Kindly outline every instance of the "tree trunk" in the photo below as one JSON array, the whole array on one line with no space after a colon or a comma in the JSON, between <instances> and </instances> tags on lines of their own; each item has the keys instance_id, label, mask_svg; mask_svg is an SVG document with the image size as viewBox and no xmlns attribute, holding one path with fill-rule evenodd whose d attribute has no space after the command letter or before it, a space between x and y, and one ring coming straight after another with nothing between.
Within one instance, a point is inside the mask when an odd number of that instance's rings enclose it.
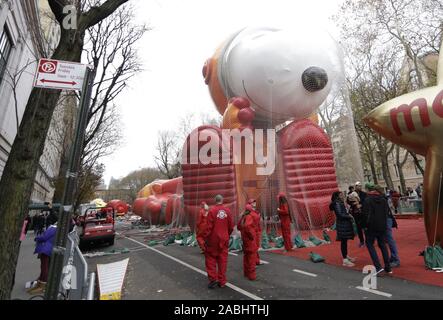
<instances>
[{"instance_id":1,"label":"tree trunk","mask_svg":"<svg viewBox=\"0 0 443 320\"><path fill-rule=\"evenodd\" d=\"M377 144L378 148L380 152L379 153L380 160L381 162L382 174L386 184L389 189L392 190L394 189L394 185L392 181L392 179L389 168L389 161L388 159L389 153L387 150L386 143L383 141L379 141L378 139Z\"/></svg>"},{"instance_id":2,"label":"tree trunk","mask_svg":"<svg viewBox=\"0 0 443 320\"><path fill-rule=\"evenodd\" d=\"M397 190L402 194L406 194L406 183L404 175L403 168L406 162L408 157L408 153L406 151L406 155L403 161L401 161L400 156L401 150L400 146L396 146L396 162L399 175L400 182L400 186L401 190Z\"/></svg>"},{"instance_id":3,"label":"tree trunk","mask_svg":"<svg viewBox=\"0 0 443 320\"><path fill-rule=\"evenodd\" d=\"M28 101L18 133L13 145L0 182L0 262L0 300L10 299L12 288L14 272L17 264L20 233L28 208L36 174L39 164L39 160L44 150L44 146L54 110L59 100L61 90L55 90L34 88ZM85 33L78 30L65 30L63 28L60 42L52 57L54 59L80 62L81 58Z\"/></svg>"},{"instance_id":4,"label":"tree trunk","mask_svg":"<svg viewBox=\"0 0 443 320\"><path fill-rule=\"evenodd\" d=\"M371 172L374 180L374 184L377 185L378 183L378 178L376 169L374 161L371 161L370 164Z\"/></svg>"},{"instance_id":5,"label":"tree trunk","mask_svg":"<svg viewBox=\"0 0 443 320\"><path fill-rule=\"evenodd\" d=\"M418 155L412 152L408 153L413 157L414 161L414 162L416 166L419 170L421 173L423 177L425 173L425 172L424 168L421 165L419 160L417 156Z\"/></svg>"}]
</instances>

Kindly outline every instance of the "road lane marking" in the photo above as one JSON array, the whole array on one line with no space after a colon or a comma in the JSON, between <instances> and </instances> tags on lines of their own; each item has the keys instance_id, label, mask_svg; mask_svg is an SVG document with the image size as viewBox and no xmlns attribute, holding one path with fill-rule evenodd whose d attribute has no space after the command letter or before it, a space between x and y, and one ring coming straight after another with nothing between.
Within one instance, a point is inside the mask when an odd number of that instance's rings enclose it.
<instances>
[{"instance_id":1,"label":"road lane marking","mask_svg":"<svg viewBox=\"0 0 443 320\"><path fill-rule=\"evenodd\" d=\"M207 277L207 273L187 263L180 260L161 251L154 248L148 246L140 242L130 238L124 237L126 239L133 242L145 247L148 249L153 251L178 263L186 267ZM232 284L227 282L226 286L250 298L254 300L264 300L264 299L257 296Z\"/></svg>"},{"instance_id":2,"label":"road lane marking","mask_svg":"<svg viewBox=\"0 0 443 320\"><path fill-rule=\"evenodd\" d=\"M364 288L365 287L356 287L356 289L367 292L381 296L387 297L388 298L392 298L392 294L387 293L376 290Z\"/></svg>"},{"instance_id":3,"label":"road lane marking","mask_svg":"<svg viewBox=\"0 0 443 320\"><path fill-rule=\"evenodd\" d=\"M271 263L263 260L262 260L259 262L264 265L268 265Z\"/></svg>"},{"instance_id":4,"label":"road lane marking","mask_svg":"<svg viewBox=\"0 0 443 320\"><path fill-rule=\"evenodd\" d=\"M238 256L238 254L230 252L229 251L229 255L234 256Z\"/></svg>"},{"instance_id":5,"label":"road lane marking","mask_svg":"<svg viewBox=\"0 0 443 320\"><path fill-rule=\"evenodd\" d=\"M311 273L296 269L294 269L293 272L294 272L308 276L313 277L318 277L318 275Z\"/></svg>"}]
</instances>

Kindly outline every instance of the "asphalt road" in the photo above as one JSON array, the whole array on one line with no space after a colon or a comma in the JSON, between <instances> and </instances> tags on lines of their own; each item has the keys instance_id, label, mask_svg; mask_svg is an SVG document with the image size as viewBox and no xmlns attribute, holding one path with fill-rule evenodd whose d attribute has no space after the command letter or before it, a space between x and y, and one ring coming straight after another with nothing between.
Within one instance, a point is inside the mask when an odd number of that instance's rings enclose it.
<instances>
[{"instance_id":1,"label":"asphalt road","mask_svg":"<svg viewBox=\"0 0 443 320\"><path fill-rule=\"evenodd\" d=\"M97 248L98 251L127 248L132 251L128 254L114 255L87 259L91 271L96 270L96 263L105 264L129 258L129 264L125 280L123 295L123 300L256 300L260 299L269 300L328 300L332 299L357 300L423 299L443 299L443 288L439 287L418 284L399 279L387 277L379 278L377 292L366 292L356 288L362 286L364 275L356 271L324 264L314 264L308 261L265 252L261 254L263 260L269 264L257 267L258 280L254 282L249 281L243 277L242 262L242 254L229 256L228 273L229 288L211 290L207 289L207 279L204 266L204 257L196 247L183 247L178 245L149 247L140 242L140 238L121 238L116 240L115 245L109 248Z\"/></svg>"}]
</instances>

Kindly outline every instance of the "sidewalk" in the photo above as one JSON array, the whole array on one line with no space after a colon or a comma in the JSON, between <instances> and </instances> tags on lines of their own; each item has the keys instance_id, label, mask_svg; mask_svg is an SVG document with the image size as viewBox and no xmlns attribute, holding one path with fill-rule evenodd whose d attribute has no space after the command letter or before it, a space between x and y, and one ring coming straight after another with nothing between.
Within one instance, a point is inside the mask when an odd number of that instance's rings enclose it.
<instances>
[{"instance_id":1,"label":"sidewalk","mask_svg":"<svg viewBox=\"0 0 443 320\"><path fill-rule=\"evenodd\" d=\"M35 237L33 231L29 231L25 240L22 242L16 270L15 285L12 294L11 298L17 300L28 300L33 297L26 293L25 286L27 282L32 281L38 278L40 273L40 261L34 253L35 245L34 239Z\"/></svg>"}]
</instances>

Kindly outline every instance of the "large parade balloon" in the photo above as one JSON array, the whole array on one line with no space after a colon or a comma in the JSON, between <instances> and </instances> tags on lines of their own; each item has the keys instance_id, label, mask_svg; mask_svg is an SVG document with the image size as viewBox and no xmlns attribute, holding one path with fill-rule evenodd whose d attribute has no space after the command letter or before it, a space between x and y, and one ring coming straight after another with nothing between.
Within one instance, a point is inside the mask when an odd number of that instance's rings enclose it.
<instances>
[{"instance_id":1,"label":"large parade balloon","mask_svg":"<svg viewBox=\"0 0 443 320\"><path fill-rule=\"evenodd\" d=\"M204 74L212 96L220 113L224 114L230 98L241 97L248 99L259 118L272 119L273 123L283 122L291 119L298 120L308 118L326 99L342 70L336 43L324 30L313 28L306 30L294 27L289 29L265 27L248 27L233 35L216 53L212 58L208 60L204 68Z\"/></svg>"},{"instance_id":2,"label":"large parade balloon","mask_svg":"<svg viewBox=\"0 0 443 320\"><path fill-rule=\"evenodd\" d=\"M169 182L161 182L161 188L155 184L146 186L140 193L134 206L134 212L153 223L168 223L168 200L176 196L182 200L182 206L170 206L178 215L185 214L185 221L194 229L202 202L215 205L215 195L222 195L226 206L231 210L236 222L250 199L255 199L265 222L277 214L277 195L282 192L286 193L297 230L303 230L327 228L334 224L334 215L329 209L331 194L338 190L333 149L329 137L316 121L315 113L337 86L343 72L341 56L337 44L325 30L318 29L314 26L292 26L283 28L271 27L247 27L235 33L225 41L204 65L203 75L217 109L224 118L220 126L202 126L194 130L187 139L182 150L182 180L172 183L173 190L164 187ZM226 139L226 133L232 136Z\"/></svg>"},{"instance_id":3,"label":"large parade balloon","mask_svg":"<svg viewBox=\"0 0 443 320\"><path fill-rule=\"evenodd\" d=\"M442 187L443 169L443 54L439 61L437 85L401 96L385 103L369 114L365 121L373 129L389 140L411 151L426 157L426 168L423 197L426 229L430 246L443 245L443 191Z\"/></svg>"}]
</instances>

